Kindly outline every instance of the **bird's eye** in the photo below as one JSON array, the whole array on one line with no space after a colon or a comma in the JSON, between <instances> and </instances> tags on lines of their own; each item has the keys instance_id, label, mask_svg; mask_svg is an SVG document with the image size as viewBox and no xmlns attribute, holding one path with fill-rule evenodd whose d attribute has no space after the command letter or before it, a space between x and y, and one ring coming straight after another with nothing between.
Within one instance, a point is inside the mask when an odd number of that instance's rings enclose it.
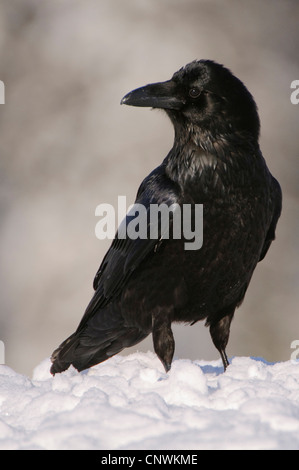
<instances>
[{"instance_id":1,"label":"bird's eye","mask_svg":"<svg viewBox=\"0 0 299 470\"><path fill-rule=\"evenodd\" d=\"M201 90L199 88L195 87L189 90L189 96L192 98L198 98L200 96Z\"/></svg>"}]
</instances>

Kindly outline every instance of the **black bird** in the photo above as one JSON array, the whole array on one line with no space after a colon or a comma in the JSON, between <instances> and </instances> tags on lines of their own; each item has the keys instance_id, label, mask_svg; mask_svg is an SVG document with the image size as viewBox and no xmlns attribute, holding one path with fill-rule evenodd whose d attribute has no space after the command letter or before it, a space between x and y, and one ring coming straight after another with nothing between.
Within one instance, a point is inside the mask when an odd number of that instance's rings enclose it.
<instances>
[{"instance_id":1,"label":"black bird","mask_svg":"<svg viewBox=\"0 0 299 470\"><path fill-rule=\"evenodd\" d=\"M275 236L276 225L281 212L281 190L279 184L269 171L258 144L260 124L256 105L245 85L225 67L210 60L193 61L176 72L170 80L145 86L129 93L122 99L121 104L164 109L172 122L175 133L174 144L164 161L145 178L138 190L136 201L149 211L152 204L180 205L191 204L193 225L196 204L203 204L203 245L197 250L186 249L184 236L176 239L172 234L167 238L160 223L157 238L123 238L117 233L94 279L94 294L76 331L55 350L52 356L52 374L65 370L72 364L79 372L109 358L125 348L137 344L152 332L154 348L166 371L170 369L174 351L174 340L171 328L172 322L193 323L205 319L213 341L221 356L225 368L229 365L225 351L228 340L231 322L236 308L241 304L257 263L264 258ZM126 225L133 217L127 216ZM146 228L149 235L150 220Z\"/></svg>"}]
</instances>

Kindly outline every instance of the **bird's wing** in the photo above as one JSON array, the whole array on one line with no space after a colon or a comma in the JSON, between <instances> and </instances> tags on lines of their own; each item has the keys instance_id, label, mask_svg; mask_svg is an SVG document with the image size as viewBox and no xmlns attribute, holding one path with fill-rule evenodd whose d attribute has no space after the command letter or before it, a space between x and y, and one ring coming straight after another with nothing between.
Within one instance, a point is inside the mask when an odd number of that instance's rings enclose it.
<instances>
[{"instance_id":1,"label":"bird's wing","mask_svg":"<svg viewBox=\"0 0 299 470\"><path fill-rule=\"evenodd\" d=\"M272 219L266 237L260 257L258 261L262 261L266 255L272 242L275 238L275 232L277 223L281 213L282 207L282 193L281 188L277 180L272 177L273 189L272 197L273 213Z\"/></svg>"},{"instance_id":2,"label":"bird's wing","mask_svg":"<svg viewBox=\"0 0 299 470\"><path fill-rule=\"evenodd\" d=\"M163 166L160 166L149 175L143 182L138 191L135 203L120 226L110 247L104 258L94 279L93 285L95 293L88 306L78 328L79 330L86 322L98 309L102 308L117 297L121 292L133 271L141 264L150 253L154 254L158 249L163 240L164 231L169 230L169 225L171 225L171 217L172 213L170 211L169 223L166 227L160 224L155 228L155 221L151 220L149 214L151 204L165 204L169 207L174 204L178 204L179 198L179 194L178 189L174 183L165 176ZM144 209L142 215L141 221L145 223L145 229L146 237L133 239L128 235L130 223L135 219L134 211L137 206L137 216L139 218L138 205L142 205ZM158 237L152 238L149 236L153 233L157 233Z\"/></svg>"}]
</instances>

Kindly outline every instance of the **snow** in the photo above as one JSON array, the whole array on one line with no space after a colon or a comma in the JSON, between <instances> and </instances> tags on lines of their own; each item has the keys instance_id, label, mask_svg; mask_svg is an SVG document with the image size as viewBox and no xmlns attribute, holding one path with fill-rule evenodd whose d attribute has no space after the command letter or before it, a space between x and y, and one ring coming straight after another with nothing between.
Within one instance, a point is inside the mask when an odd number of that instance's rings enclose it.
<instances>
[{"instance_id":1,"label":"snow","mask_svg":"<svg viewBox=\"0 0 299 470\"><path fill-rule=\"evenodd\" d=\"M259 358L235 357L224 374L220 361L194 361L178 359L174 361L170 372L166 375L158 358L152 352L144 353L137 352L128 356L116 356L101 364L79 374L74 368L53 377L49 374L50 360L46 359L35 368L32 379L18 373L4 365L0 366L0 449L54 450L58 449L119 450L154 450L177 449L181 450L222 449L281 449L290 450L299 448L299 362L292 361L270 364Z\"/></svg>"}]
</instances>

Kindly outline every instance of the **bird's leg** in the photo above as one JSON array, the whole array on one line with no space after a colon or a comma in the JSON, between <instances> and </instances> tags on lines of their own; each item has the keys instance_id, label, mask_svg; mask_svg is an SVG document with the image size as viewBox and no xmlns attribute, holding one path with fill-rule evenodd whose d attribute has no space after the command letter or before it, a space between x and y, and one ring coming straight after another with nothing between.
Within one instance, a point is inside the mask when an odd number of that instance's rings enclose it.
<instances>
[{"instance_id":1,"label":"bird's leg","mask_svg":"<svg viewBox=\"0 0 299 470\"><path fill-rule=\"evenodd\" d=\"M227 356L225 350L219 349L220 355L223 363L224 371L225 371L229 364Z\"/></svg>"},{"instance_id":2,"label":"bird's leg","mask_svg":"<svg viewBox=\"0 0 299 470\"><path fill-rule=\"evenodd\" d=\"M170 370L174 352L175 344L173 334L171 328L171 324L170 320L166 317L161 317L158 315L153 317L153 326L152 330L153 342L155 352L161 361L167 373Z\"/></svg>"},{"instance_id":3,"label":"bird's leg","mask_svg":"<svg viewBox=\"0 0 299 470\"><path fill-rule=\"evenodd\" d=\"M234 314L234 310L230 311L218 320L211 322L210 327L210 331L211 337L215 346L219 352L223 363L224 369L225 371L229 364L225 350L228 342L230 330L230 325Z\"/></svg>"}]
</instances>

